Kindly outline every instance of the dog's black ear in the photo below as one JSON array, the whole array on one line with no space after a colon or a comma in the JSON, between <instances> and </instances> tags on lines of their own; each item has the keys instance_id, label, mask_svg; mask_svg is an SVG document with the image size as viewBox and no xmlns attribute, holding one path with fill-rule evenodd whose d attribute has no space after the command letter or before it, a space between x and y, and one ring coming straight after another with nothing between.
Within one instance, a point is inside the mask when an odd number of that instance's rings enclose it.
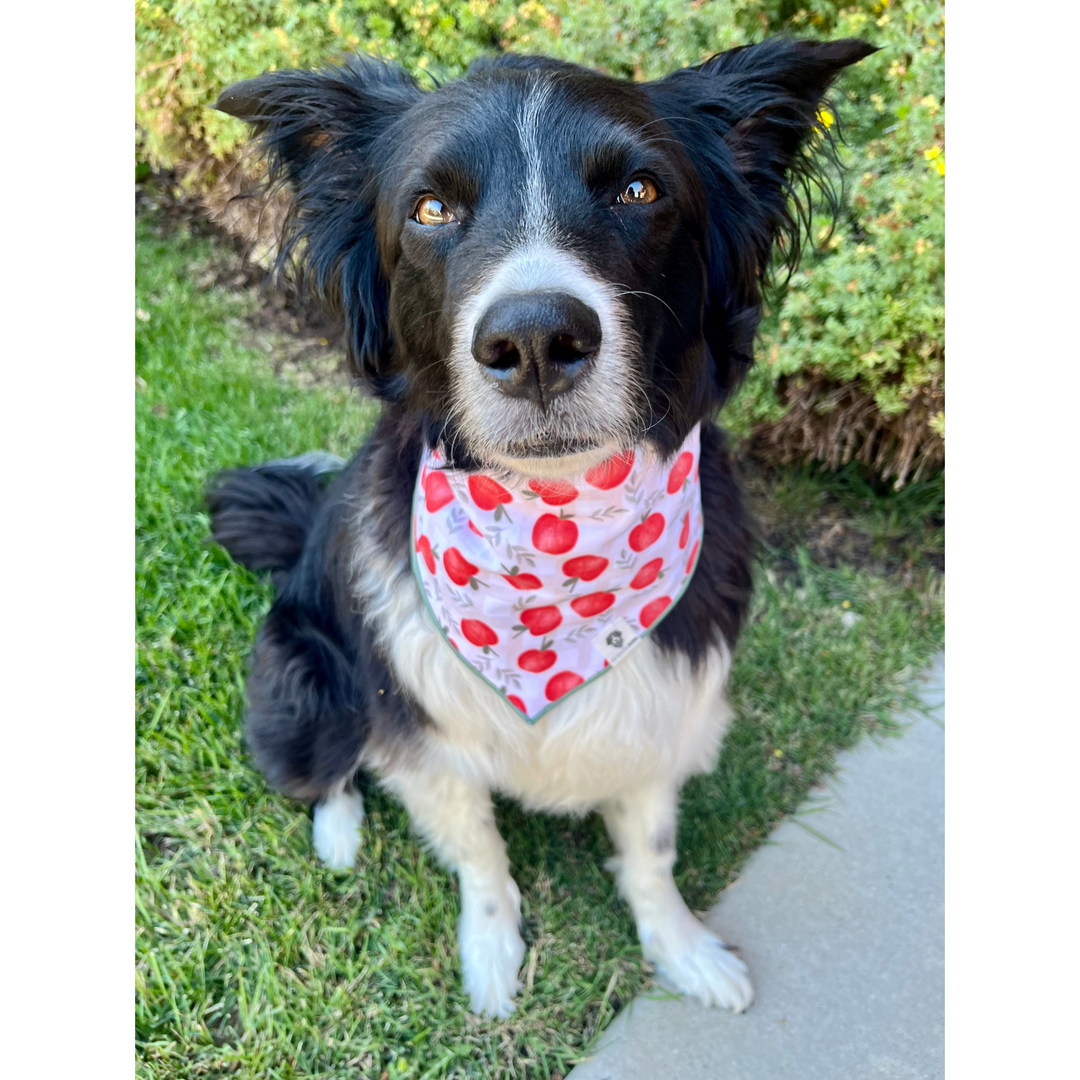
<instances>
[{"instance_id":1,"label":"dog's black ear","mask_svg":"<svg viewBox=\"0 0 1080 1080\"><path fill-rule=\"evenodd\" d=\"M841 70L878 50L859 38L820 43L776 37L757 45L736 48L643 87L659 116L665 120L692 160L705 191L708 220L708 297L705 315L706 338L717 363L720 395L726 398L752 362L752 343L759 319L761 283L768 271L774 242L781 237L787 264L793 268L798 259L801 226L808 216L806 201L799 200L809 178L817 178L819 162L802 152L813 133L822 130L818 117L828 88Z\"/></svg>"},{"instance_id":2,"label":"dog's black ear","mask_svg":"<svg viewBox=\"0 0 1080 1080\"><path fill-rule=\"evenodd\" d=\"M379 258L375 219L378 176L393 140L392 128L423 93L408 74L396 66L366 56L350 56L342 65L317 72L294 70L271 72L223 90L214 107L253 125L267 160L269 184L288 183L295 193L279 244L279 269L293 256L303 267L305 280L332 314L344 320L349 360L355 372L369 380L377 391L392 393L393 381L385 373L389 354L388 289Z\"/></svg>"}]
</instances>

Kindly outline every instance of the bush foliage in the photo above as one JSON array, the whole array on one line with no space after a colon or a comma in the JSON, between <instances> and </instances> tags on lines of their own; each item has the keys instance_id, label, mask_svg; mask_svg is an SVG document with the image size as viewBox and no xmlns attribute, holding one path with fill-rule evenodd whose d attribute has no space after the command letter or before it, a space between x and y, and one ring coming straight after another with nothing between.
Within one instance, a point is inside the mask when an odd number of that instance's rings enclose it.
<instances>
[{"instance_id":1,"label":"bush foliage","mask_svg":"<svg viewBox=\"0 0 1080 1080\"><path fill-rule=\"evenodd\" d=\"M137 0L137 116L144 156L155 165L179 168L196 185L220 177L247 137L243 125L208 108L224 86L272 68L319 66L343 50L366 51L397 61L422 81L440 81L462 73L474 57L502 49L546 53L636 80L655 78L713 53L781 32L810 37L861 36L881 46L881 51L845 73L822 120L845 138L840 157L848 178L836 230L818 213L801 269L776 296L762 328L757 363L742 392L727 410L728 425L773 459L816 458L833 466L858 458L899 483L943 463L944 407L943 297L944 277L944 8L926 0L861 0L847 5L817 0L439 0Z\"/></svg>"}]
</instances>

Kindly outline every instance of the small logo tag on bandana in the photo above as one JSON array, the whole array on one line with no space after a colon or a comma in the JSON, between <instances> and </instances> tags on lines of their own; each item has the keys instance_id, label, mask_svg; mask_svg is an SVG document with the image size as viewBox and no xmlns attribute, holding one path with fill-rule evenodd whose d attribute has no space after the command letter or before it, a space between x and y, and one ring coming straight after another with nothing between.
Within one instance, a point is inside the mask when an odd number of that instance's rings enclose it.
<instances>
[{"instance_id":1,"label":"small logo tag on bandana","mask_svg":"<svg viewBox=\"0 0 1080 1080\"><path fill-rule=\"evenodd\" d=\"M662 463L642 448L615 455L574 480L509 479L443 468L437 450L425 453L414 493L413 569L435 621L460 658L499 692L531 724L559 700L617 664L667 615L692 577L700 551L703 528L699 476L700 429L698 425L670 461Z\"/></svg>"},{"instance_id":2,"label":"small logo tag on bandana","mask_svg":"<svg viewBox=\"0 0 1080 1080\"><path fill-rule=\"evenodd\" d=\"M639 635L625 618L618 618L609 627L599 633L594 640L594 647L607 662L610 667L626 656L641 639Z\"/></svg>"}]
</instances>

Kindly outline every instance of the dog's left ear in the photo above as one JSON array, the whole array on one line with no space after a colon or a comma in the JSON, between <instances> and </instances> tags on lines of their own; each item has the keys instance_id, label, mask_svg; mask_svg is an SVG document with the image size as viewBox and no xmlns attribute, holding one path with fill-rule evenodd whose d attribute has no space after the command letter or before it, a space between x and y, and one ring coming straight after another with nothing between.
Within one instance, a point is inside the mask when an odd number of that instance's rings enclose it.
<instances>
[{"instance_id":1,"label":"dog's left ear","mask_svg":"<svg viewBox=\"0 0 1080 1080\"><path fill-rule=\"evenodd\" d=\"M818 117L827 90L841 70L878 50L860 39L817 42L776 37L757 45L736 48L643 87L657 112L679 140L694 165L705 191L708 226L708 295L705 314L705 336L715 359L721 400L733 390L752 361L752 344L760 315L760 285L768 270L774 242L783 234L789 266L797 259L800 234L798 209L793 209L796 180L813 173L815 165L801 150L820 123Z\"/></svg>"},{"instance_id":2,"label":"dog's left ear","mask_svg":"<svg viewBox=\"0 0 1080 1080\"><path fill-rule=\"evenodd\" d=\"M269 182L286 182L296 194L279 245L279 267L292 254L301 265L317 297L332 314L345 320L348 357L355 373L365 378L378 394L393 396L397 382L387 370L390 347L388 289L380 260L375 220L379 175L393 137L393 128L424 94L406 72L396 66L370 57L353 55L338 66L319 71L286 70L267 73L224 90L214 107L247 122L255 131L269 167Z\"/></svg>"}]
</instances>

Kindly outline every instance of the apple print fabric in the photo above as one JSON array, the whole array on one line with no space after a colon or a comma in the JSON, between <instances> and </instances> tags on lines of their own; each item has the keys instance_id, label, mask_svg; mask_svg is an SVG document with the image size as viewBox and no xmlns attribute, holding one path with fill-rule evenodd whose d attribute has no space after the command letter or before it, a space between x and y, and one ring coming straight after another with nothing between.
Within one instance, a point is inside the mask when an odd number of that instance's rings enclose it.
<instances>
[{"instance_id":1,"label":"apple print fabric","mask_svg":"<svg viewBox=\"0 0 1080 1080\"><path fill-rule=\"evenodd\" d=\"M434 618L459 656L532 723L563 696L601 674L620 659L665 616L685 588L696 566L703 530L698 464L701 428L696 427L670 461L662 462L643 448L615 455L575 480L509 479L442 468L438 450L425 453L414 493L413 568Z\"/></svg>"}]
</instances>

